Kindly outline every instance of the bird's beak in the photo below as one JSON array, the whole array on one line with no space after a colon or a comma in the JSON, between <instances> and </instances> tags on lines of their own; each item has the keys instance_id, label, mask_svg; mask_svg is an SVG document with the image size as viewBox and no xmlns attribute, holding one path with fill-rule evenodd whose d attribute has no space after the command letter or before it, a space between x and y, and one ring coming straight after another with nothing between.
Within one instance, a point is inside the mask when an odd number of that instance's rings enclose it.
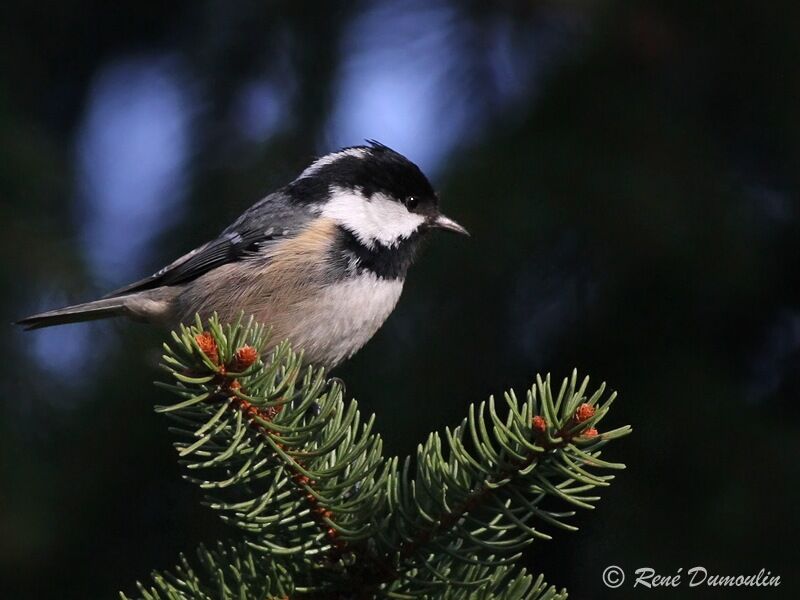
<instances>
[{"instance_id":1,"label":"bird's beak","mask_svg":"<svg viewBox=\"0 0 800 600\"><path fill-rule=\"evenodd\" d=\"M471 234L462 226L453 220L443 215L438 215L431 221L431 226L435 228L451 231L468 236Z\"/></svg>"}]
</instances>

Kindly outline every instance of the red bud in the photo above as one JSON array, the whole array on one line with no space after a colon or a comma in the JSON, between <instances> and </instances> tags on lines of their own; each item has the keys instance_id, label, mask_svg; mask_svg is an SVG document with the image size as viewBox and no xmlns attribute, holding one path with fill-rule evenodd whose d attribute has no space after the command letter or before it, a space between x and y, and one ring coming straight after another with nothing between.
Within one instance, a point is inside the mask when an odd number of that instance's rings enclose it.
<instances>
[{"instance_id":1,"label":"red bud","mask_svg":"<svg viewBox=\"0 0 800 600\"><path fill-rule=\"evenodd\" d=\"M218 348L216 342L211 333L205 331L196 335L195 339L200 349L213 363L218 364L219 360Z\"/></svg>"},{"instance_id":2,"label":"red bud","mask_svg":"<svg viewBox=\"0 0 800 600\"><path fill-rule=\"evenodd\" d=\"M582 403L577 409L575 415L575 420L578 424L584 422L592 417L595 413L595 407L587 403Z\"/></svg>"}]
</instances>

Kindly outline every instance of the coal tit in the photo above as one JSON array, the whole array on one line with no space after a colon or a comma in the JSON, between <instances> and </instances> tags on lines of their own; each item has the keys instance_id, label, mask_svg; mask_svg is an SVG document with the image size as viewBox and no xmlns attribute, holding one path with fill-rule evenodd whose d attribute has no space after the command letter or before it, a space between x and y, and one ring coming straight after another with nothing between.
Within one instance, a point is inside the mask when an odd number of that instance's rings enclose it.
<instances>
[{"instance_id":1,"label":"coal tit","mask_svg":"<svg viewBox=\"0 0 800 600\"><path fill-rule=\"evenodd\" d=\"M233 321L241 312L272 327L272 344L288 338L295 348L302 349L308 362L331 368L355 353L374 335L396 306L407 274L422 241L431 230L440 229L466 234L464 227L440 213L437 195L426 177L414 163L386 146L370 140L367 145L346 148L317 159L289 184L258 201L217 237L188 253L152 275L112 292L102 299L30 316L18 322L29 329L120 316L170 325L193 320L195 312L206 318L216 312L223 321Z\"/></svg>"}]
</instances>

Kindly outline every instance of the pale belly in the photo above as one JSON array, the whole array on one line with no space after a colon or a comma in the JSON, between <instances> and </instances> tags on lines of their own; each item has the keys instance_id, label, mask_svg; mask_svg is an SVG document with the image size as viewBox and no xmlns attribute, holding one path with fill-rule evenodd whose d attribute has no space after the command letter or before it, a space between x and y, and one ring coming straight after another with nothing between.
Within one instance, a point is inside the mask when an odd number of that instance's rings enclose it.
<instances>
[{"instance_id":1,"label":"pale belly","mask_svg":"<svg viewBox=\"0 0 800 600\"><path fill-rule=\"evenodd\" d=\"M382 279L370 274L361 275L330 285L298 303L288 312L286 321L276 314L276 337L288 338L295 348L303 349L307 363L331 367L350 357L370 340L395 308L403 289L403 281L399 279L394 280Z\"/></svg>"},{"instance_id":2,"label":"pale belly","mask_svg":"<svg viewBox=\"0 0 800 600\"><path fill-rule=\"evenodd\" d=\"M270 345L274 345L285 339L289 340L296 351L303 350L305 362L319 366L333 367L359 350L377 331L394 309L402 292L403 280L380 278L370 273L362 273L325 286L312 288L303 284L314 277L302 271L297 277L287 279L276 289L277 277L266 275L244 263L236 263L216 269L213 276L203 276L185 288L179 296L177 318L183 322L192 322L197 312L205 319L216 312L224 322L231 322L241 314L254 317L258 322L271 327Z\"/></svg>"}]
</instances>

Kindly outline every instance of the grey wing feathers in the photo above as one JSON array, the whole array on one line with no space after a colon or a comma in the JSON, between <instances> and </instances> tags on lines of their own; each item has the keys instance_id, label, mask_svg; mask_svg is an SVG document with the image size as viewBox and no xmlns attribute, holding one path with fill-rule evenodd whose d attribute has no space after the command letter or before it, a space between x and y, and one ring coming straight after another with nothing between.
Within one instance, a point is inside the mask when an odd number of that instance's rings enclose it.
<instances>
[{"instance_id":1,"label":"grey wing feathers","mask_svg":"<svg viewBox=\"0 0 800 600\"><path fill-rule=\"evenodd\" d=\"M250 231L242 233L227 233L218 238L207 243L192 251L150 276L116 290L104 297L109 298L162 286L175 285L190 281L211 270L223 264L240 260L256 249L258 244L266 242L273 238L260 231Z\"/></svg>"},{"instance_id":2,"label":"grey wing feathers","mask_svg":"<svg viewBox=\"0 0 800 600\"><path fill-rule=\"evenodd\" d=\"M193 250L152 275L109 293L105 298L110 298L163 286L176 285L190 281L224 264L244 259L256 252L259 246L292 234L305 225L312 215L288 204L288 199L284 194L276 193L268 196L257 203L245 212L217 238Z\"/></svg>"}]
</instances>

